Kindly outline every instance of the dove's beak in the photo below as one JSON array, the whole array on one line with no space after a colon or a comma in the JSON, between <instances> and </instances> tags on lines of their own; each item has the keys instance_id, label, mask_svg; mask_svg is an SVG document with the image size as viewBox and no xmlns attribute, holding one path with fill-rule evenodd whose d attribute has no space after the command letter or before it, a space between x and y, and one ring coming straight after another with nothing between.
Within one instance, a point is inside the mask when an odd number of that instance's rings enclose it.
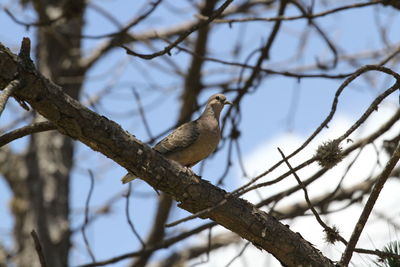
<instances>
[{"instance_id":1,"label":"dove's beak","mask_svg":"<svg viewBox=\"0 0 400 267\"><path fill-rule=\"evenodd\" d=\"M230 105L234 105L233 104L231 101L225 100L224 105L228 105L226 104Z\"/></svg>"}]
</instances>

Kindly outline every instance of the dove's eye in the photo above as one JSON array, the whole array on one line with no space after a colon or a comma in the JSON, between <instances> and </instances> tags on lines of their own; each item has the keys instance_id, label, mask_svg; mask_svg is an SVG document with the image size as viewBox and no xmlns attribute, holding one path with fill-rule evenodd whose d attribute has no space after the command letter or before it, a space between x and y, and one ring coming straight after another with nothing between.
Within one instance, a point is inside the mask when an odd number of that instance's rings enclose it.
<instances>
[{"instance_id":1,"label":"dove's eye","mask_svg":"<svg viewBox=\"0 0 400 267\"><path fill-rule=\"evenodd\" d=\"M219 100L220 100L220 96L216 96L216 99Z\"/></svg>"}]
</instances>

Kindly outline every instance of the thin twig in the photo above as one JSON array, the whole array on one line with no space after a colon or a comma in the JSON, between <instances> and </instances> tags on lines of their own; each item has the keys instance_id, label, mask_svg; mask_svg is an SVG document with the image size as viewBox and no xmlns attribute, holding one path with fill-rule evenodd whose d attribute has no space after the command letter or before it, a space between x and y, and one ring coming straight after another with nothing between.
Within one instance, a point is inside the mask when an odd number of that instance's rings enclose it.
<instances>
[{"instance_id":1,"label":"thin twig","mask_svg":"<svg viewBox=\"0 0 400 267\"><path fill-rule=\"evenodd\" d=\"M240 196L246 193L262 187L268 186L277 183L296 171L301 169L309 165L315 161L315 157L313 157L292 169L273 180L251 186L250 185L253 180L261 178L259 175L251 180L250 182L227 194L227 197L232 196ZM342 155L347 155L354 150L368 142L373 140L388 129L397 121L400 115L399 110L392 118L381 127L378 131L362 141L363 142L358 142L344 151ZM172 227L184 222L200 217L200 216L210 212L226 203L226 198L216 205L188 216L165 225L167 227ZM366 119L365 114L370 114L369 111L375 109L380 102L396 88L397 82L395 85L388 89L379 96L377 98L370 106L364 114L362 118ZM313 175L307 183L307 184L314 181L328 170L328 168L324 168L317 172L317 174ZM288 196L289 192L282 194L278 194L263 201L262 203L268 203L272 201L272 199L276 199L276 196ZM264 173L270 172L280 165L285 160L281 160ZM290 189L290 194L302 188L301 186L297 186ZM285 159L289 159L289 156L293 156L296 151L290 155ZM305 145L303 144L298 150ZM265 205L260 203L260 206ZM327 120L324 121L327 123Z\"/></svg>"},{"instance_id":2,"label":"thin twig","mask_svg":"<svg viewBox=\"0 0 400 267\"><path fill-rule=\"evenodd\" d=\"M94 254L91 249L88 239L86 235L86 227L89 222L89 205L91 196L93 192L94 186L94 176L92 171L90 170L88 170L90 179L90 186L87 198L85 204L85 214L84 223L82 226L81 230L84 242L87 250L93 262L97 261L95 259L95 258Z\"/></svg>"},{"instance_id":3,"label":"thin twig","mask_svg":"<svg viewBox=\"0 0 400 267\"><path fill-rule=\"evenodd\" d=\"M0 95L0 116L1 116L4 109L9 98L13 93L14 91L20 87L20 81L16 79L14 80L12 80L4 89Z\"/></svg>"},{"instance_id":4,"label":"thin twig","mask_svg":"<svg viewBox=\"0 0 400 267\"><path fill-rule=\"evenodd\" d=\"M343 73L335 74L317 73L311 74L303 73L299 73L287 71L280 71L267 68L263 67L259 67L257 71L263 72L267 74L278 75L299 79L300 78L323 78L338 79L342 79L350 76L354 73ZM200 55L182 46L176 46L177 49L184 52L197 57L201 57L204 60L212 62L219 63L225 65L235 66L247 69L251 69L253 70L258 67L247 64L236 62L228 61L224 60Z\"/></svg>"},{"instance_id":5,"label":"thin twig","mask_svg":"<svg viewBox=\"0 0 400 267\"><path fill-rule=\"evenodd\" d=\"M279 16L266 18L260 17L239 18L235 19L215 19L212 23L229 23L229 24L245 22L258 22L263 21L261 22L284 21L290 21L302 19L312 19L322 17L331 14L356 8L366 7L384 2L386 0L375 0L369 2L361 3L357 3L328 10L319 13L311 14L305 14L297 16ZM208 16L198 15L196 16L202 19L207 19Z\"/></svg>"},{"instance_id":6,"label":"thin twig","mask_svg":"<svg viewBox=\"0 0 400 267\"><path fill-rule=\"evenodd\" d=\"M37 234L35 230L32 230L31 233L30 233L35 245L35 249L38 255L40 264L41 264L41 267L47 267L46 261L44 256L42 247L39 239Z\"/></svg>"},{"instance_id":7,"label":"thin twig","mask_svg":"<svg viewBox=\"0 0 400 267\"><path fill-rule=\"evenodd\" d=\"M0 147L1 147L15 140L31 134L57 129L55 125L52 122L46 121L42 122L40 122L31 124L17 129L10 132L4 134L0 136Z\"/></svg>"},{"instance_id":8,"label":"thin twig","mask_svg":"<svg viewBox=\"0 0 400 267\"><path fill-rule=\"evenodd\" d=\"M159 241L158 243L147 247L138 251L128 253L121 255L105 260L93 263L86 264L77 266L78 267L89 267L102 266L121 261L125 259L135 257L139 257L146 253L150 253L160 249L161 248L166 248L189 237L199 233L204 230L208 229L217 225L214 221L200 226L192 230L164 240Z\"/></svg>"},{"instance_id":9,"label":"thin twig","mask_svg":"<svg viewBox=\"0 0 400 267\"><path fill-rule=\"evenodd\" d=\"M142 248L145 248L145 244L143 240L140 236L136 230L130 217L130 208L129 210L130 202L130 196L132 187L132 183L129 183L128 186L128 190L126 194L126 199L125 212L127 220L128 223L133 233L137 239L138 239L142 246Z\"/></svg>"},{"instance_id":10,"label":"thin twig","mask_svg":"<svg viewBox=\"0 0 400 267\"><path fill-rule=\"evenodd\" d=\"M193 214L183 218L167 224L165 224L165 227L172 227L184 222L200 217L202 215L212 211L217 208L225 204L227 201L228 200L224 199L216 205L212 207L202 210Z\"/></svg>"},{"instance_id":11,"label":"thin twig","mask_svg":"<svg viewBox=\"0 0 400 267\"><path fill-rule=\"evenodd\" d=\"M350 261L356 245L368 219L370 214L383 187L385 183L389 177L400 158L400 142L392 156L387 163L371 192L369 197L360 216L358 221L355 226L353 232L340 261L342 266L348 266Z\"/></svg>"},{"instance_id":12,"label":"thin twig","mask_svg":"<svg viewBox=\"0 0 400 267\"><path fill-rule=\"evenodd\" d=\"M374 142L377 138L381 136L391 128L400 118L400 108L393 116L378 129L373 133L363 139L356 142L347 149L343 151L343 155L346 156L360 147L362 147L369 143ZM287 197L301 189L299 185L297 185L284 191L275 194L263 200L255 206L259 208L266 205L270 204L271 202L280 200L285 197ZM308 185L315 181L325 173L328 171L328 168L322 168L309 178L303 182L304 185ZM288 174L291 172L287 172ZM293 169L296 170L296 168Z\"/></svg>"},{"instance_id":13,"label":"thin twig","mask_svg":"<svg viewBox=\"0 0 400 267\"><path fill-rule=\"evenodd\" d=\"M250 244L252 243L248 242L243 246L243 247L240 252L231 259L225 266L225 267L229 267L233 262L241 256L242 256L242 255Z\"/></svg>"},{"instance_id":14,"label":"thin twig","mask_svg":"<svg viewBox=\"0 0 400 267\"><path fill-rule=\"evenodd\" d=\"M149 125L146 118L145 113L141 100L139 93L133 87L133 93L138 106L138 110L141 118L142 120L147 134L150 139L150 140L154 140L154 136L153 136Z\"/></svg>"},{"instance_id":15,"label":"thin twig","mask_svg":"<svg viewBox=\"0 0 400 267\"><path fill-rule=\"evenodd\" d=\"M384 65L397 56L400 52L400 45L395 51L388 55L388 56L378 63L378 65Z\"/></svg>"},{"instance_id":16,"label":"thin twig","mask_svg":"<svg viewBox=\"0 0 400 267\"><path fill-rule=\"evenodd\" d=\"M327 116L317 129L313 132L301 146L286 157L289 159L298 153L302 150L326 127L333 117L336 111L340 96L346 87L353 81L357 78L364 73L371 71L377 71L384 72L394 77L398 81L400 81L400 75L394 72L388 68L382 66L372 65L365 65L357 70L340 85L335 94L329 114ZM266 175L271 172L283 163L283 160L281 160L267 170L260 174L255 177L247 183L232 192L234 194L239 193ZM391 87L382 94L385 94L393 91L394 87ZM383 100L381 99L375 104L378 104ZM347 133L343 135L345 137ZM373 104L376 102L374 100Z\"/></svg>"},{"instance_id":17,"label":"thin twig","mask_svg":"<svg viewBox=\"0 0 400 267\"><path fill-rule=\"evenodd\" d=\"M44 21L32 22L25 22L21 20L20 20L13 14L12 14L10 10L6 8L4 8L5 13L16 23L20 25L24 26L28 29L33 26L34 27L38 27L49 26L55 22L63 18L64 16L64 14L62 14L55 18Z\"/></svg>"},{"instance_id":18,"label":"thin twig","mask_svg":"<svg viewBox=\"0 0 400 267\"><path fill-rule=\"evenodd\" d=\"M399 259L400 261L400 255L397 254L384 251L376 250L372 250L360 248L355 248L354 251L355 252L364 254L375 255L382 259L393 258Z\"/></svg>"},{"instance_id":19,"label":"thin twig","mask_svg":"<svg viewBox=\"0 0 400 267\"><path fill-rule=\"evenodd\" d=\"M147 5L150 6L148 10L139 16L135 18L124 26L118 31L110 33L97 35L80 35L79 37L87 39L100 39L110 37L114 37L115 39L113 40L115 43L118 38L123 39L124 35L133 27L137 25L151 14L153 13L153 12L161 2L163 0L156 0L155 2L151 2ZM91 4L93 8L95 8L108 18L113 18L103 10L98 6L94 6L93 3L89 3ZM114 19L113 20L113 22L117 22ZM73 36L76 37L78 36Z\"/></svg>"},{"instance_id":20,"label":"thin twig","mask_svg":"<svg viewBox=\"0 0 400 267\"><path fill-rule=\"evenodd\" d=\"M379 104L388 96L399 89L400 87L400 77L399 77L395 84L378 96L373 101L368 108L356 122L341 136L339 138L335 139L340 142L344 140L350 136L350 134L354 132L361 124L365 122L365 121L373 112L377 110Z\"/></svg>"},{"instance_id":21,"label":"thin twig","mask_svg":"<svg viewBox=\"0 0 400 267\"><path fill-rule=\"evenodd\" d=\"M150 54L141 54L134 51L124 46L120 46L125 49L127 54L132 55L139 57L143 59L152 59L159 56L167 54L170 54L171 50L177 45L183 41L192 33L200 28L205 26L212 22L215 18L222 14L222 13L229 5L234 0L226 0L214 13L205 20L204 21L202 20L198 22L198 23L194 25L188 30L181 35L171 44L167 46L162 50L158 52Z\"/></svg>"},{"instance_id":22,"label":"thin twig","mask_svg":"<svg viewBox=\"0 0 400 267\"><path fill-rule=\"evenodd\" d=\"M207 241L206 252L206 259L201 259L200 261L193 264L188 267L193 267L204 264L209 262L210 257L210 253L212 245L212 228L209 228Z\"/></svg>"},{"instance_id":23,"label":"thin twig","mask_svg":"<svg viewBox=\"0 0 400 267\"><path fill-rule=\"evenodd\" d=\"M330 233L335 233L335 231L324 222L321 218L318 213L313 206L310 200L306 186L303 183L297 174L293 169L291 165L286 157L280 148L278 146L278 150L286 164L291 171L295 178L298 183L304 192L304 195L307 205L314 215L318 223L323 227L325 232ZM342 242L342 243L347 244L347 241L337 233L336 234L336 238Z\"/></svg>"}]
</instances>

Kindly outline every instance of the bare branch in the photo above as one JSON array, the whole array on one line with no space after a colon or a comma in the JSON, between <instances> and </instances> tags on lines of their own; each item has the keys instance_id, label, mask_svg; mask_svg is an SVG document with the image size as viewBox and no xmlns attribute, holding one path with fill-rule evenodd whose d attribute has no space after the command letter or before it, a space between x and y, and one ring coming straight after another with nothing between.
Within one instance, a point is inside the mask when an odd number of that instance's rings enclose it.
<instances>
[{"instance_id":1,"label":"bare branch","mask_svg":"<svg viewBox=\"0 0 400 267\"><path fill-rule=\"evenodd\" d=\"M40 263L42 267L47 267L46 261L44 255L41 244L38 236L35 230L32 230L31 232L31 236L34 242L36 251L38 255Z\"/></svg>"},{"instance_id":2,"label":"bare branch","mask_svg":"<svg viewBox=\"0 0 400 267\"><path fill-rule=\"evenodd\" d=\"M192 259L196 258L205 253L210 253L208 252L213 251L225 246L238 243L241 241L241 238L236 235L228 234L219 234L211 239L211 242L206 242L202 245L196 245L185 248L179 251L172 254L166 258L161 260L155 264L155 267L175 267L178 263L186 262Z\"/></svg>"},{"instance_id":3,"label":"bare branch","mask_svg":"<svg viewBox=\"0 0 400 267\"><path fill-rule=\"evenodd\" d=\"M90 169L89 171L90 182L90 186L89 190L85 204L85 212L84 223L82 226L81 230L84 242L87 250L93 262L97 261L95 259L95 258L94 254L89 244L89 242L86 233L86 227L89 221L89 205L91 197L93 192L94 186L94 176L92 171Z\"/></svg>"},{"instance_id":4,"label":"bare branch","mask_svg":"<svg viewBox=\"0 0 400 267\"><path fill-rule=\"evenodd\" d=\"M39 122L28 125L12 131L4 134L0 136L0 147L1 147L15 140L31 134L57 129L55 125L52 122L46 121L42 122Z\"/></svg>"},{"instance_id":5,"label":"bare branch","mask_svg":"<svg viewBox=\"0 0 400 267\"><path fill-rule=\"evenodd\" d=\"M271 253L282 262L288 265L311 264L322 266L333 266L332 262L306 241L270 216L245 200L227 195L226 191L212 185L204 180L200 180L177 163L166 159L138 140L121 129L119 125L89 110L63 92L56 85L45 79L35 71L25 71L23 66L19 66L15 55L4 47L0 45L0 61L5 57L11 68L21 68L19 75L24 79L31 82L17 92L17 96L29 103L33 108L51 121L55 123L61 132L77 140L102 153L130 171L136 174L152 186L172 196L178 201L181 208L193 213L215 206L223 200L228 201L224 205L210 212L206 216L241 236L261 248ZM45 105L41 103L52 103L52 105ZM1 81L7 78L0 76ZM250 224L252 231L248 231ZM280 239L279 243L274 241Z\"/></svg>"},{"instance_id":6,"label":"bare branch","mask_svg":"<svg viewBox=\"0 0 400 267\"><path fill-rule=\"evenodd\" d=\"M347 11L353 9L365 7L382 3L387 2L384 0L373 0L368 2L362 3L356 3L348 5L335 8L321 12L313 14L305 14L297 16L279 16L267 18L259 17L250 17L234 19L215 19L212 23L229 23L229 24L245 22L254 22L261 21L265 22L280 21L290 21L302 19L312 19L321 17L335 13L343 11ZM199 18L203 19L207 19L207 16L198 15Z\"/></svg>"},{"instance_id":7,"label":"bare branch","mask_svg":"<svg viewBox=\"0 0 400 267\"><path fill-rule=\"evenodd\" d=\"M307 139L303 144L289 155L286 157L289 159L305 148L328 124L331 120L336 112L337 107L339 99L339 97L347 86L358 77L364 73L370 71L380 71L388 74L392 76L396 79L396 83L390 88L385 91L382 95L382 97L380 97L372 103L372 107L376 107L386 96L396 91L400 86L400 75L387 68L382 66L372 65L367 65L360 68L344 81L337 90L334 98L332 103L331 110L328 115L320 125ZM234 191L233 193L239 193L264 176L271 172L283 163L283 160L281 160L266 171L258 175L252 179L247 183ZM355 128L350 128L342 137L346 138L347 134L350 134ZM368 109L365 114L366 118L373 112ZM364 116L359 120L365 120Z\"/></svg>"},{"instance_id":8,"label":"bare branch","mask_svg":"<svg viewBox=\"0 0 400 267\"><path fill-rule=\"evenodd\" d=\"M53 19L48 19L44 21L32 22L25 22L17 18L9 9L5 8L4 9L4 10L9 17L16 23L20 25L24 26L28 29L31 27L36 27L49 26L54 23L63 18L63 14Z\"/></svg>"},{"instance_id":9,"label":"bare branch","mask_svg":"<svg viewBox=\"0 0 400 267\"><path fill-rule=\"evenodd\" d=\"M200 28L205 26L212 22L212 20L219 16L229 5L233 0L226 0L207 20L201 21L195 25L191 27L188 31L181 35L171 44L167 46L162 50L158 52L151 54L141 54L134 51L124 46L121 46L126 50L127 54L139 57L143 59L150 59L166 54L170 54L170 52L173 48L184 40L192 33Z\"/></svg>"},{"instance_id":10,"label":"bare branch","mask_svg":"<svg viewBox=\"0 0 400 267\"><path fill-rule=\"evenodd\" d=\"M126 197L125 213L127 220L128 224L136 238L138 239L142 246L142 248L146 248L144 247L146 246L144 242L137 231L136 230L130 217L130 196L132 187L132 183L129 183L128 186L128 190L125 197Z\"/></svg>"},{"instance_id":11,"label":"bare branch","mask_svg":"<svg viewBox=\"0 0 400 267\"><path fill-rule=\"evenodd\" d=\"M306 187L298 176L296 172L295 172L285 156L281 149L278 146L278 150L287 165L292 172L298 183L304 192L304 196L307 204L310 210L311 210L317 221L324 229L324 232L336 234L335 239L340 240L342 243L347 244L347 241L337 233L323 221L316 210L312 204L308 195L307 189Z\"/></svg>"},{"instance_id":12,"label":"bare branch","mask_svg":"<svg viewBox=\"0 0 400 267\"><path fill-rule=\"evenodd\" d=\"M0 95L0 117L4 109L9 98L14 92L16 90L20 87L20 81L18 80L12 80L3 90L3 91Z\"/></svg>"},{"instance_id":13,"label":"bare branch","mask_svg":"<svg viewBox=\"0 0 400 267\"><path fill-rule=\"evenodd\" d=\"M348 266L352 256L355 247L368 219L370 214L381 191L383 187L393 170L400 158L400 142L395 151L390 159L387 163L376 183L368 199L360 216L358 221L355 226L353 232L340 261L343 266Z\"/></svg>"},{"instance_id":14,"label":"bare branch","mask_svg":"<svg viewBox=\"0 0 400 267\"><path fill-rule=\"evenodd\" d=\"M169 216L172 206L172 199L168 194L162 193L159 197L158 202L158 206L154 222L152 226L151 231L145 243L145 247L151 247L163 240L165 232L165 223ZM153 251L143 252L132 265L134 267L142 267L146 265L151 256Z\"/></svg>"},{"instance_id":15,"label":"bare branch","mask_svg":"<svg viewBox=\"0 0 400 267\"><path fill-rule=\"evenodd\" d=\"M142 249L142 250L117 256L106 260L88 264L80 265L76 267L87 267L102 266L118 262L125 259L135 257L139 257L144 253L148 253L153 252L161 248L167 248L172 245L194 235L199 233L216 225L216 223L208 223L189 231L185 232L179 235L163 240L151 247L147 247Z\"/></svg>"}]
</instances>

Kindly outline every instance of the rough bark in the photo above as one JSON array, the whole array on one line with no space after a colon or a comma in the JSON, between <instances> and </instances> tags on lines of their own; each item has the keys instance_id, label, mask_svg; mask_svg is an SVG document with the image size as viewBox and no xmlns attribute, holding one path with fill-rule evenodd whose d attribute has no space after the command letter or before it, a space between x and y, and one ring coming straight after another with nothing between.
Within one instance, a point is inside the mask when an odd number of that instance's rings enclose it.
<instances>
[{"instance_id":1,"label":"rough bark","mask_svg":"<svg viewBox=\"0 0 400 267\"><path fill-rule=\"evenodd\" d=\"M14 96L30 104L32 108L55 124L60 132L87 145L94 150L98 151L135 174L155 188L168 194L180 203L180 207L192 213L196 213L205 209L215 207L202 217L209 218L251 242L259 248L271 253L284 264L288 266L334 266L332 262L322 254L307 241L271 216L244 200L230 195L225 191L205 181L193 176L178 164L166 159L125 131L116 123L84 107L80 103L64 93L61 88L44 78L31 66L26 67L18 61L17 56L12 54L8 49L0 45L0 89L14 79L17 72L23 85ZM217 205L223 201L223 205Z\"/></svg>"}]
</instances>

